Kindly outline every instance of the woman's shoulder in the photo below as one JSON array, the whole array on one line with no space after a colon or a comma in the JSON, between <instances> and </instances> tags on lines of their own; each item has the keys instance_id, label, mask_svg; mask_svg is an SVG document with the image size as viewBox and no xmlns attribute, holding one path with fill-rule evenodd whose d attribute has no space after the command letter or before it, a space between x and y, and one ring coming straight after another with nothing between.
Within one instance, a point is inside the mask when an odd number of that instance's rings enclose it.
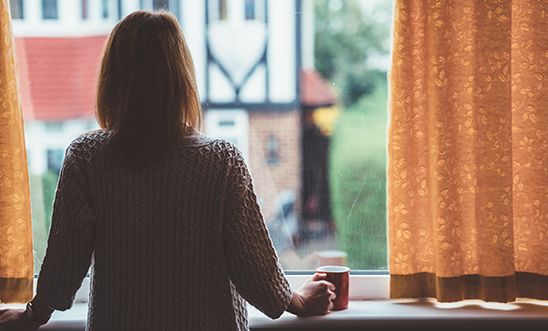
<instances>
[{"instance_id":1,"label":"woman's shoulder","mask_svg":"<svg viewBox=\"0 0 548 331\"><path fill-rule=\"evenodd\" d=\"M99 150L103 149L107 142L111 134L110 130L99 129L97 130L89 131L82 134L73 140L68 147L66 151L66 158L91 159Z\"/></svg>"},{"instance_id":2,"label":"woman's shoulder","mask_svg":"<svg viewBox=\"0 0 548 331\"><path fill-rule=\"evenodd\" d=\"M204 134L196 131L194 134L185 137L185 147L189 147L197 151L201 156L225 162L231 164L235 162L243 162L242 152L232 143L226 140L222 139L213 138Z\"/></svg>"}]
</instances>

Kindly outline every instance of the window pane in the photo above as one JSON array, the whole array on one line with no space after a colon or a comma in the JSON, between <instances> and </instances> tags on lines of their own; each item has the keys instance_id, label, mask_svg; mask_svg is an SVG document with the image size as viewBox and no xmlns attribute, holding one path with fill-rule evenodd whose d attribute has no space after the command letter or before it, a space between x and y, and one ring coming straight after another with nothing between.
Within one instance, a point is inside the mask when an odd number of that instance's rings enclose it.
<instances>
[{"instance_id":1,"label":"window pane","mask_svg":"<svg viewBox=\"0 0 548 331\"><path fill-rule=\"evenodd\" d=\"M58 5L57 0L42 0L42 17L45 19L58 19Z\"/></svg>"},{"instance_id":2,"label":"window pane","mask_svg":"<svg viewBox=\"0 0 548 331\"><path fill-rule=\"evenodd\" d=\"M107 18L109 17L109 0L102 0L102 18L106 19Z\"/></svg>"},{"instance_id":3,"label":"window pane","mask_svg":"<svg viewBox=\"0 0 548 331\"><path fill-rule=\"evenodd\" d=\"M204 110L204 130L206 134L232 142L241 150L253 176L257 196L273 241L284 267L288 270L314 269L321 264L346 264L355 270L386 270L386 177L387 73L389 56L392 1L380 0L246 1L208 0L207 13L201 2L189 1L180 16L185 23L186 34L196 65L196 73ZM109 17L109 1L81 0L82 7L70 5L79 21L59 21L59 28L49 36L44 32L52 25L28 20L14 25L17 51L31 182L32 209L37 272L43 256L50 222L52 201L64 151L70 142L83 132L97 128L94 118L94 94L97 70L103 45L115 22L106 21L99 27L89 16L93 4L101 17ZM57 17L65 2L42 0L43 14ZM175 1L141 1L148 9L174 9ZM131 9L130 0L121 0L122 10ZM27 24L20 32L21 23Z\"/></svg>"},{"instance_id":4,"label":"window pane","mask_svg":"<svg viewBox=\"0 0 548 331\"><path fill-rule=\"evenodd\" d=\"M386 219L386 162L387 88L386 75L389 57L391 15L391 1L327 1L318 0L314 2L314 18L303 15L303 36L304 74L301 87L304 99L302 142L302 205L298 230L293 234L294 256L282 254L282 262L289 268L312 268L321 264L346 264L353 269L372 270L387 269ZM314 20L314 60L307 60L306 56L307 20ZM337 101L326 99L327 92L334 95ZM303 14L309 8L303 7Z\"/></svg>"},{"instance_id":5,"label":"window pane","mask_svg":"<svg viewBox=\"0 0 548 331\"><path fill-rule=\"evenodd\" d=\"M59 173L59 172L61 168L64 156L64 152L63 149L48 149L47 152L47 167L48 171L50 171L54 173Z\"/></svg>"},{"instance_id":6,"label":"window pane","mask_svg":"<svg viewBox=\"0 0 548 331\"><path fill-rule=\"evenodd\" d=\"M218 2L218 19L221 20L226 20L228 17L228 11L227 4L227 0L217 0Z\"/></svg>"},{"instance_id":7,"label":"window pane","mask_svg":"<svg viewBox=\"0 0 548 331\"><path fill-rule=\"evenodd\" d=\"M9 4L10 6L10 13L12 18L15 19L24 19L24 15L23 0L10 0Z\"/></svg>"},{"instance_id":8,"label":"window pane","mask_svg":"<svg viewBox=\"0 0 548 331\"><path fill-rule=\"evenodd\" d=\"M88 19L89 15L89 13L88 0L81 0L81 15L82 19Z\"/></svg>"},{"instance_id":9,"label":"window pane","mask_svg":"<svg viewBox=\"0 0 548 331\"><path fill-rule=\"evenodd\" d=\"M169 11L170 9L170 1L168 0L153 0L153 9L156 10L164 10Z\"/></svg>"},{"instance_id":10,"label":"window pane","mask_svg":"<svg viewBox=\"0 0 548 331\"><path fill-rule=\"evenodd\" d=\"M248 20L252 20L256 18L256 7L255 0L245 0L245 19Z\"/></svg>"}]
</instances>

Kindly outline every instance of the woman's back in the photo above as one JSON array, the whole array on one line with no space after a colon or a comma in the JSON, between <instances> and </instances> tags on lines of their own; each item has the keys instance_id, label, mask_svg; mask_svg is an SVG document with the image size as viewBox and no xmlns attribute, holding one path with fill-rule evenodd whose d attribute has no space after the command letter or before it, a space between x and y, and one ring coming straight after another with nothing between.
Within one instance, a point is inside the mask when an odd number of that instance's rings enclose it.
<instances>
[{"instance_id":1,"label":"woman's back","mask_svg":"<svg viewBox=\"0 0 548 331\"><path fill-rule=\"evenodd\" d=\"M212 330L247 329L247 318L244 302L238 292L272 318L279 316L288 305L291 293L278 264L252 189L251 179L240 154L231 144L196 134L184 138L161 161L152 163L143 168L132 169L114 162L106 151L111 134L106 131L96 131L81 137L70 145L62 172L54 210L53 226L50 240L47 255L40 275L37 295L48 299L52 308L67 309L93 254L92 285L88 325L89 330L170 330L189 329Z\"/></svg>"}]
</instances>

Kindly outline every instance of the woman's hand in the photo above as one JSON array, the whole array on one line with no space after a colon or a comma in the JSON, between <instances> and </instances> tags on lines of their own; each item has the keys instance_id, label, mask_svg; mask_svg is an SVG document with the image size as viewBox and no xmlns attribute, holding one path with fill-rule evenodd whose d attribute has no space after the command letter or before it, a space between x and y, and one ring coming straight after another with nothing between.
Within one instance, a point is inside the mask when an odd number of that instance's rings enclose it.
<instances>
[{"instance_id":1,"label":"woman's hand","mask_svg":"<svg viewBox=\"0 0 548 331\"><path fill-rule=\"evenodd\" d=\"M15 309L6 309L4 310L0 310L0 331L34 331L39 328L40 324L33 320L32 320L25 315L25 310Z\"/></svg>"},{"instance_id":2,"label":"woman's hand","mask_svg":"<svg viewBox=\"0 0 548 331\"><path fill-rule=\"evenodd\" d=\"M317 315L324 315L333 309L333 301L335 298L335 286L326 280L326 274L322 273L316 273L313 277L304 284L298 291L294 292L289 305L287 311L301 317Z\"/></svg>"}]
</instances>

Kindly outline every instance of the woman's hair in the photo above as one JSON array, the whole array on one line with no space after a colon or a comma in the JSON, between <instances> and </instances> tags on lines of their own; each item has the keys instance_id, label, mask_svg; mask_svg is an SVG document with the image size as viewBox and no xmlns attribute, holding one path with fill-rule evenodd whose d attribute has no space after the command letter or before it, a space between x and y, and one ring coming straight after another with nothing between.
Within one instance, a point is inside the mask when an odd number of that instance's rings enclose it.
<instances>
[{"instance_id":1,"label":"woman's hair","mask_svg":"<svg viewBox=\"0 0 548 331\"><path fill-rule=\"evenodd\" d=\"M139 166L164 156L177 140L199 128L201 120L201 110L192 58L177 20L173 15L163 12L138 11L129 15L116 25L108 38L99 73L96 110L100 127L112 130L112 136L109 142L109 151L116 158L130 165Z\"/></svg>"}]
</instances>

